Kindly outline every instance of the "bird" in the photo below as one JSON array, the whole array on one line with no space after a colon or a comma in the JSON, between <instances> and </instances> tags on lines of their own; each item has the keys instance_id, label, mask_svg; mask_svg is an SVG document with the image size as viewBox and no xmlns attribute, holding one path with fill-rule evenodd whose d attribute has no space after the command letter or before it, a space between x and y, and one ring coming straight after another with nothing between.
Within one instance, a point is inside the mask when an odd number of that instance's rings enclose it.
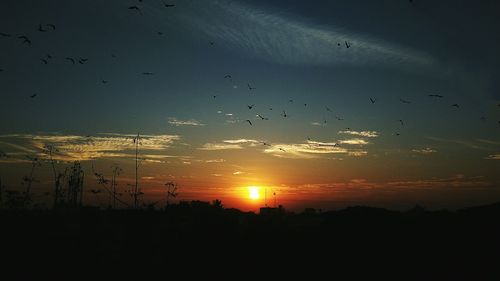
<instances>
[{"instance_id":1,"label":"bird","mask_svg":"<svg viewBox=\"0 0 500 281\"><path fill-rule=\"evenodd\" d=\"M293 103L294 102L293 99L289 99L289 103Z\"/></svg>"},{"instance_id":2,"label":"bird","mask_svg":"<svg viewBox=\"0 0 500 281\"><path fill-rule=\"evenodd\" d=\"M45 59L41 59L41 60L46 66L48 63L49 62Z\"/></svg>"},{"instance_id":3,"label":"bird","mask_svg":"<svg viewBox=\"0 0 500 281\"><path fill-rule=\"evenodd\" d=\"M285 119L287 116L287 115L284 109L282 115Z\"/></svg>"},{"instance_id":4,"label":"bird","mask_svg":"<svg viewBox=\"0 0 500 281\"><path fill-rule=\"evenodd\" d=\"M163 1L162 2L164 6L164 7L168 8L173 7L175 7L175 4L168 4Z\"/></svg>"},{"instance_id":5,"label":"bird","mask_svg":"<svg viewBox=\"0 0 500 281\"><path fill-rule=\"evenodd\" d=\"M247 119L248 120L244 120L247 122L252 126L253 125L251 121Z\"/></svg>"},{"instance_id":6,"label":"bird","mask_svg":"<svg viewBox=\"0 0 500 281\"><path fill-rule=\"evenodd\" d=\"M247 105L248 109L250 110L256 105L254 104L250 105Z\"/></svg>"},{"instance_id":7,"label":"bird","mask_svg":"<svg viewBox=\"0 0 500 281\"><path fill-rule=\"evenodd\" d=\"M329 107L325 106L325 109L330 112L332 111Z\"/></svg>"},{"instance_id":8,"label":"bird","mask_svg":"<svg viewBox=\"0 0 500 281\"><path fill-rule=\"evenodd\" d=\"M304 103L304 107L307 107L307 103Z\"/></svg>"},{"instance_id":9,"label":"bird","mask_svg":"<svg viewBox=\"0 0 500 281\"><path fill-rule=\"evenodd\" d=\"M135 10L138 11L142 16L142 11L141 10L138 6L129 6L128 9L131 10Z\"/></svg>"},{"instance_id":10,"label":"bird","mask_svg":"<svg viewBox=\"0 0 500 281\"><path fill-rule=\"evenodd\" d=\"M282 148L279 148L280 151L286 152L286 150Z\"/></svg>"},{"instance_id":11,"label":"bird","mask_svg":"<svg viewBox=\"0 0 500 281\"><path fill-rule=\"evenodd\" d=\"M251 86L248 82L247 85L249 90L255 90L256 88Z\"/></svg>"},{"instance_id":12,"label":"bird","mask_svg":"<svg viewBox=\"0 0 500 281\"><path fill-rule=\"evenodd\" d=\"M460 107L458 103L457 105L456 103L450 106L452 106L458 108Z\"/></svg>"},{"instance_id":13,"label":"bird","mask_svg":"<svg viewBox=\"0 0 500 281\"><path fill-rule=\"evenodd\" d=\"M269 143L262 141L260 142L265 146L271 146Z\"/></svg>"},{"instance_id":14,"label":"bird","mask_svg":"<svg viewBox=\"0 0 500 281\"><path fill-rule=\"evenodd\" d=\"M349 127L346 127L345 130L349 131L353 130Z\"/></svg>"},{"instance_id":15,"label":"bird","mask_svg":"<svg viewBox=\"0 0 500 281\"><path fill-rule=\"evenodd\" d=\"M42 28L42 24L39 24L38 29L39 32L44 32L47 31Z\"/></svg>"},{"instance_id":16,"label":"bird","mask_svg":"<svg viewBox=\"0 0 500 281\"><path fill-rule=\"evenodd\" d=\"M337 43L337 47L338 45L340 48L341 44L342 43Z\"/></svg>"},{"instance_id":17,"label":"bird","mask_svg":"<svg viewBox=\"0 0 500 281\"><path fill-rule=\"evenodd\" d=\"M0 68L0 72L3 72L5 70L1 69Z\"/></svg>"},{"instance_id":18,"label":"bird","mask_svg":"<svg viewBox=\"0 0 500 281\"><path fill-rule=\"evenodd\" d=\"M80 58L79 61L80 64L83 64L87 62L89 60L86 58Z\"/></svg>"},{"instance_id":19,"label":"bird","mask_svg":"<svg viewBox=\"0 0 500 281\"><path fill-rule=\"evenodd\" d=\"M52 59L53 57L49 54L47 54L46 57L48 59Z\"/></svg>"},{"instance_id":20,"label":"bird","mask_svg":"<svg viewBox=\"0 0 500 281\"><path fill-rule=\"evenodd\" d=\"M439 98L443 98L444 96L436 94L430 94L427 96L432 97Z\"/></svg>"},{"instance_id":21,"label":"bird","mask_svg":"<svg viewBox=\"0 0 500 281\"><path fill-rule=\"evenodd\" d=\"M402 103L409 104L411 103L411 101L405 100L400 98L400 100Z\"/></svg>"},{"instance_id":22,"label":"bird","mask_svg":"<svg viewBox=\"0 0 500 281\"><path fill-rule=\"evenodd\" d=\"M65 60L67 60L71 62L73 63L71 64L75 64L75 59L74 59L70 57L66 57Z\"/></svg>"},{"instance_id":23,"label":"bird","mask_svg":"<svg viewBox=\"0 0 500 281\"><path fill-rule=\"evenodd\" d=\"M395 135L397 136L401 136L399 135L401 134L396 132Z\"/></svg>"},{"instance_id":24,"label":"bird","mask_svg":"<svg viewBox=\"0 0 500 281\"><path fill-rule=\"evenodd\" d=\"M325 118L323 122L325 124L327 124L327 120Z\"/></svg>"},{"instance_id":25,"label":"bird","mask_svg":"<svg viewBox=\"0 0 500 281\"><path fill-rule=\"evenodd\" d=\"M232 76L229 74L228 74L223 77L227 79L232 79Z\"/></svg>"},{"instance_id":26,"label":"bird","mask_svg":"<svg viewBox=\"0 0 500 281\"><path fill-rule=\"evenodd\" d=\"M218 95L216 95L211 96L213 97L214 100L217 96Z\"/></svg>"},{"instance_id":27,"label":"bird","mask_svg":"<svg viewBox=\"0 0 500 281\"><path fill-rule=\"evenodd\" d=\"M257 114L257 117L261 118L263 120L268 120L270 119L262 116L263 115Z\"/></svg>"},{"instance_id":28,"label":"bird","mask_svg":"<svg viewBox=\"0 0 500 281\"><path fill-rule=\"evenodd\" d=\"M10 37L13 35L6 33L0 32L0 36L5 37Z\"/></svg>"},{"instance_id":29,"label":"bird","mask_svg":"<svg viewBox=\"0 0 500 281\"><path fill-rule=\"evenodd\" d=\"M376 101L377 100L370 97L370 100L373 105Z\"/></svg>"},{"instance_id":30,"label":"bird","mask_svg":"<svg viewBox=\"0 0 500 281\"><path fill-rule=\"evenodd\" d=\"M36 93L31 95L30 94L30 98L34 98L38 95Z\"/></svg>"},{"instance_id":31,"label":"bird","mask_svg":"<svg viewBox=\"0 0 500 281\"><path fill-rule=\"evenodd\" d=\"M156 33L159 35L163 35L163 32L159 31Z\"/></svg>"},{"instance_id":32,"label":"bird","mask_svg":"<svg viewBox=\"0 0 500 281\"><path fill-rule=\"evenodd\" d=\"M208 43L212 46L214 46L215 43L212 41L211 41Z\"/></svg>"},{"instance_id":33,"label":"bird","mask_svg":"<svg viewBox=\"0 0 500 281\"><path fill-rule=\"evenodd\" d=\"M17 37L20 39L24 39L22 43L22 44L26 44L25 43L29 45L27 46L31 46L31 41L27 36L23 35Z\"/></svg>"},{"instance_id":34,"label":"bird","mask_svg":"<svg viewBox=\"0 0 500 281\"><path fill-rule=\"evenodd\" d=\"M141 74L146 75L154 75L154 73L150 72L144 72Z\"/></svg>"},{"instance_id":35,"label":"bird","mask_svg":"<svg viewBox=\"0 0 500 281\"><path fill-rule=\"evenodd\" d=\"M399 119L398 121L400 122L403 127L404 125L404 124L403 120Z\"/></svg>"},{"instance_id":36,"label":"bird","mask_svg":"<svg viewBox=\"0 0 500 281\"><path fill-rule=\"evenodd\" d=\"M45 24L45 26L49 27L53 30L57 29L55 28L57 27L53 24Z\"/></svg>"},{"instance_id":37,"label":"bird","mask_svg":"<svg viewBox=\"0 0 500 281\"><path fill-rule=\"evenodd\" d=\"M103 79L101 80L102 84L104 84L108 83L108 81Z\"/></svg>"},{"instance_id":38,"label":"bird","mask_svg":"<svg viewBox=\"0 0 500 281\"><path fill-rule=\"evenodd\" d=\"M351 45L346 41L345 42L346 48L350 48Z\"/></svg>"}]
</instances>

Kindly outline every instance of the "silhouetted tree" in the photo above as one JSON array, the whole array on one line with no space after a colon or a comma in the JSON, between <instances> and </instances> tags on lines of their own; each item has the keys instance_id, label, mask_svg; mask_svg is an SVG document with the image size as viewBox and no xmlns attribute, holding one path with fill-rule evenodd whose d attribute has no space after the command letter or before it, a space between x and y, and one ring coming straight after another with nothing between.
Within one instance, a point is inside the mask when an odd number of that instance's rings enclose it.
<instances>
[{"instance_id":1,"label":"silhouetted tree","mask_svg":"<svg viewBox=\"0 0 500 281\"><path fill-rule=\"evenodd\" d=\"M111 181L111 190L112 194L111 195L112 203L112 207L113 209L116 208L116 199L118 195L117 188L118 183L117 182L117 176L121 174L122 170L119 166L115 164L113 167L113 173Z\"/></svg>"},{"instance_id":2,"label":"silhouetted tree","mask_svg":"<svg viewBox=\"0 0 500 281\"><path fill-rule=\"evenodd\" d=\"M49 161L50 161L53 172L54 180L54 201L53 206L54 208L59 204L60 198L62 192L61 187L61 183L66 174L58 172L55 167L55 162L53 158L53 154L58 151L58 149L52 145L49 144L44 146L44 153L48 155L49 157Z\"/></svg>"},{"instance_id":3,"label":"silhouetted tree","mask_svg":"<svg viewBox=\"0 0 500 281\"><path fill-rule=\"evenodd\" d=\"M223 205L221 200L217 199L215 199L215 201L214 199L212 203L213 207L215 207L217 209L223 209Z\"/></svg>"},{"instance_id":4,"label":"silhouetted tree","mask_svg":"<svg viewBox=\"0 0 500 281\"><path fill-rule=\"evenodd\" d=\"M73 207L82 205L83 197L83 192L84 172L81 166L79 161L75 161L73 165L69 170L68 186L67 193L67 201L68 205L73 206Z\"/></svg>"},{"instance_id":5,"label":"silhouetted tree","mask_svg":"<svg viewBox=\"0 0 500 281\"><path fill-rule=\"evenodd\" d=\"M169 206L170 204L170 198L174 198L177 197L178 193L177 191L178 189L178 184L175 182L172 181L165 183L166 189L166 205Z\"/></svg>"},{"instance_id":6,"label":"silhouetted tree","mask_svg":"<svg viewBox=\"0 0 500 281\"><path fill-rule=\"evenodd\" d=\"M24 176L22 180L23 180L22 184L26 184L26 189L24 195L23 204L25 208L30 201L31 203L31 189L32 183L36 181L34 177L35 168L41 166L41 164L38 158L39 157L35 157L27 156L28 159L31 163L31 168L29 176Z\"/></svg>"}]
</instances>

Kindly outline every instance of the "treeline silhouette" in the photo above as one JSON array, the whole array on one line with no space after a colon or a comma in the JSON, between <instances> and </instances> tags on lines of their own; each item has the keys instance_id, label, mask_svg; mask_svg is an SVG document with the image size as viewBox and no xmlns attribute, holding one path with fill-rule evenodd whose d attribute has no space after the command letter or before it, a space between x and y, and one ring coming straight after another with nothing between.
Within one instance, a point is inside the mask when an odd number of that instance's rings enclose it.
<instances>
[{"instance_id":1,"label":"treeline silhouette","mask_svg":"<svg viewBox=\"0 0 500 281\"><path fill-rule=\"evenodd\" d=\"M151 271L193 269L183 273L185 279L194 274L235 271L250 272L269 270L287 275L297 271L308 271L311 275L329 272L334 275L351 267L359 268L349 273L353 276L380 273L406 272L402 279L429 279L460 280L479 277L497 271L500 250L500 203L452 211L430 211L418 206L408 211L395 211L378 208L358 206L335 211L321 212L310 208L298 213L288 212L281 208L260 214L225 208L219 199L212 202L194 201L168 205L163 209L103 209L88 207L46 210L0 209L1 234L4 274L11 272L27 280L39 274L39 268L50 271L69 270L85 273L103 270L111 274L136 274L138 268L146 267ZM201 267L209 271L196 272Z\"/></svg>"}]
</instances>

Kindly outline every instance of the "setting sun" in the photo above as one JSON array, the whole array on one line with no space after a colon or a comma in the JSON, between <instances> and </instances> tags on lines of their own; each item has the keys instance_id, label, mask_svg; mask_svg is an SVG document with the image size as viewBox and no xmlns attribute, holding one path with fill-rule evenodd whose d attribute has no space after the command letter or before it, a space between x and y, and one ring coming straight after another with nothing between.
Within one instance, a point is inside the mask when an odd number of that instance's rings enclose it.
<instances>
[{"instance_id":1,"label":"setting sun","mask_svg":"<svg viewBox=\"0 0 500 281\"><path fill-rule=\"evenodd\" d=\"M259 190L260 188L256 186L250 186L249 188L248 186L249 194L249 198L253 200L256 200L260 198Z\"/></svg>"}]
</instances>

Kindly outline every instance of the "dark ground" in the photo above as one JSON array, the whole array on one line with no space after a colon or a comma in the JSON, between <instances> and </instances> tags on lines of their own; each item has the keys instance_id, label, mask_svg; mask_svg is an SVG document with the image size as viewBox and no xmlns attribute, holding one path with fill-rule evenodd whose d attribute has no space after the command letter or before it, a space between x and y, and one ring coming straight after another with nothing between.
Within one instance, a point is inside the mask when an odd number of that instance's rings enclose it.
<instances>
[{"instance_id":1,"label":"dark ground","mask_svg":"<svg viewBox=\"0 0 500 281\"><path fill-rule=\"evenodd\" d=\"M213 279L228 277L232 279L244 279L254 276L260 278L276 276L281 280L286 276L297 277L306 274L307 280L333 279L346 274L352 278L366 276L371 279L382 280L390 278L428 280L499 280L495 274L500 271L500 203L455 211L428 211L418 208L405 212L365 207L352 207L343 210L319 213L312 210L299 214L279 212L265 216L242 212L235 209L222 209L203 202L193 202L172 206L165 210L100 210L91 208L47 210L0 210L2 274L11 277L3 280L46 280L39 277L46 274L56 279L74 280L84 276L112 276L113 280L123 276L141 280L150 275L169 277L180 275L184 279L197 276Z\"/></svg>"}]
</instances>

